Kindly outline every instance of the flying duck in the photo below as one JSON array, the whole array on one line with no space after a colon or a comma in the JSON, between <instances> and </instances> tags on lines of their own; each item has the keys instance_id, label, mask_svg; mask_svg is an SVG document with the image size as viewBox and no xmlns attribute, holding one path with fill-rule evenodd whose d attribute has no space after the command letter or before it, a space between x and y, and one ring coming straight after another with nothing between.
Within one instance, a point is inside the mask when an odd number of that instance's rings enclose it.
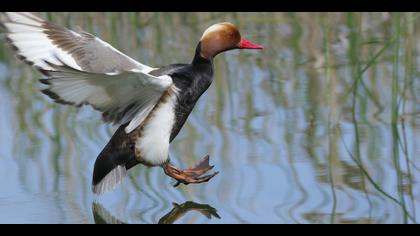
<instances>
[{"instance_id":1,"label":"flying duck","mask_svg":"<svg viewBox=\"0 0 420 236\"><path fill-rule=\"evenodd\" d=\"M209 155L191 168L183 170L171 164L168 153L170 144L178 134L201 95L208 89L213 79L213 58L222 52L234 49L263 49L263 47L248 40L241 36L237 28L232 23L226 22L214 24L205 30L197 46L193 60L190 64L173 64L158 68L152 68L129 57L99 38L82 30L74 31L47 21L30 13L7 12L3 13L1 22L5 29L7 42L14 50L18 58L38 69L45 77L39 80L47 87L40 91L58 103L76 106L89 105L102 113L103 121L120 126L95 160L92 183L92 191L97 194L105 193L121 182L129 169L139 164L162 167L165 174L177 181L175 185L207 182L219 172L204 175L215 166L209 166Z\"/></svg>"}]
</instances>

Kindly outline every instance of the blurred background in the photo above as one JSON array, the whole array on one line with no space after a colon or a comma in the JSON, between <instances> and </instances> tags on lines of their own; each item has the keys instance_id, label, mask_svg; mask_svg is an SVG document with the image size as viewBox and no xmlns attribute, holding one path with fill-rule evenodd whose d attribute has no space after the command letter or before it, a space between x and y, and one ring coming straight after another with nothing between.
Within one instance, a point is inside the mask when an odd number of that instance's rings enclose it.
<instances>
[{"instance_id":1,"label":"blurred background","mask_svg":"<svg viewBox=\"0 0 420 236\"><path fill-rule=\"evenodd\" d=\"M242 35L266 48L262 51L230 51L214 58L215 79L208 91L202 96L181 132L172 144L170 155L175 164L188 167L209 153L211 163L220 174L206 184L172 187L174 181L167 177L160 168L135 167L115 190L98 198L90 191L94 160L110 138L115 128L101 121L101 115L89 107L77 108L55 104L39 91L41 74L15 58L9 48L2 42L0 51L0 223L418 223L420 198L420 80L419 75L420 21L417 13L62 13L36 13L41 17L71 28L78 26L98 36L123 52L145 64L155 67L173 63L190 63L203 30L216 22L229 21L237 25Z\"/></svg>"}]
</instances>

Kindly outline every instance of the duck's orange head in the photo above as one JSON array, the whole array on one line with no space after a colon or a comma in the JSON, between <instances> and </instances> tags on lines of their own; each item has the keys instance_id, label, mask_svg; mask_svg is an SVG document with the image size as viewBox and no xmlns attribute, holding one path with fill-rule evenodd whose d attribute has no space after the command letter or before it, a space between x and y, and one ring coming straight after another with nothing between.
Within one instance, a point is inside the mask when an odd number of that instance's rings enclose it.
<instances>
[{"instance_id":1,"label":"duck's orange head","mask_svg":"<svg viewBox=\"0 0 420 236\"><path fill-rule=\"evenodd\" d=\"M236 26L231 23L227 22L211 25L204 33L200 41L200 52L201 56L208 59L212 59L214 57L218 54L225 51L233 49L263 49L263 46L254 43L242 37Z\"/></svg>"}]
</instances>

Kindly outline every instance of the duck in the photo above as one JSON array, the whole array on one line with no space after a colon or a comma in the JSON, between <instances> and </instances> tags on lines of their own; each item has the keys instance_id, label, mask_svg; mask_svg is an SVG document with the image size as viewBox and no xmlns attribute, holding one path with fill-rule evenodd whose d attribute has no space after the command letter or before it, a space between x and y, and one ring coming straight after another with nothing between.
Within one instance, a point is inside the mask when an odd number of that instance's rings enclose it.
<instances>
[{"instance_id":1,"label":"duck","mask_svg":"<svg viewBox=\"0 0 420 236\"><path fill-rule=\"evenodd\" d=\"M126 55L98 37L81 29L73 30L43 19L35 14L26 12L4 12L0 21L5 30L6 40L18 58L35 68L43 75L39 82L45 86L41 92L57 103L79 107L86 105L101 113L103 121L118 127L106 145L97 157L93 167L92 186L93 193L100 195L111 190L120 183L130 169L140 164L150 167L162 167L164 174L177 181L173 186L203 183L208 181L220 172L208 173L214 167L209 164L209 154L191 168L183 169L173 165L169 156L169 147L182 128L200 97L212 84L214 72L214 58L221 53L236 49L251 49L262 50L262 46L242 37L238 29L232 22L222 22L211 25L203 33L197 45L191 63L179 63L155 68L144 64Z\"/></svg>"}]
</instances>

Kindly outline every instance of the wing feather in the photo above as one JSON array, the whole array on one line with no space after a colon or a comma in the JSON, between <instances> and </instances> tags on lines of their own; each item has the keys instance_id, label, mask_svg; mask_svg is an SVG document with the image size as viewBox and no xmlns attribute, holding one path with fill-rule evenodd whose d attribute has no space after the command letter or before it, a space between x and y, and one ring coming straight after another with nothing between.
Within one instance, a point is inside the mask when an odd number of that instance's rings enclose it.
<instances>
[{"instance_id":1,"label":"wing feather","mask_svg":"<svg viewBox=\"0 0 420 236\"><path fill-rule=\"evenodd\" d=\"M136 69L146 73L154 69L139 62L129 57L99 38L89 33L82 30L76 32L50 22L44 20L30 13L16 12L4 12L5 18L2 22L7 31L7 38L9 42L20 56L30 63L45 69L50 69L44 62L44 60L53 61L55 55L72 67L80 70L97 73L105 73ZM59 62L55 61L56 65Z\"/></svg>"},{"instance_id":2,"label":"wing feather","mask_svg":"<svg viewBox=\"0 0 420 236\"><path fill-rule=\"evenodd\" d=\"M29 63L43 73L47 77L39 81L48 86L41 91L58 103L74 105L75 106L90 105L95 109L101 111L104 121L116 124L125 124L130 122L126 129L127 134L143 122L158 102L164 92L173 86L172 78L166 75L159 77L148 74L153 68L142 64L127 56L100 39L84 31L76 32L55 24L46 21L30 13L9 12L5 13L6 19L1 21L6 29L7 40L16 52L19 58Z\"/></svg>"},{"instance_id":3,"label":"wing feather","mask_svg":"<svg viewBox=\"0 0 420 236\"><path fill-rule=\"evenodd\" d=\"M163 93L170 88L173 84L172 78L166 75L157 77L137 71L126 71L118 73L106 74L101 74L83 71L72 68L61 61L61 66L46 61L45 63L53 70L38 69L48 77L41 82L49 86L41 92L47 95L58 103L69 104L76 106L90 105L95 109L101 111L103 116L104 121L119 124L132 123L126 131L128 133L135 129L143 121L158 102Z\"/></svg>"}]
</instances>

